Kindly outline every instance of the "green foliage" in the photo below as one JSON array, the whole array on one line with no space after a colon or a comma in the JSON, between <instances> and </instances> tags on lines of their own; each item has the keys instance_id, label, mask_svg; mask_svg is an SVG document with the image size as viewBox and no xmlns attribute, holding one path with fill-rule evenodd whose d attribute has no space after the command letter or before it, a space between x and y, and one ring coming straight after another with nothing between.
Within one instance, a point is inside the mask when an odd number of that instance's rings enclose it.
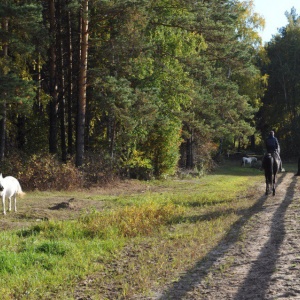
<instances>
[{"instance_id":1,"label":"green foliage","mask_svg":"<svg viewBox=\"0 0 300 300\"><path fill-rule=\"evenodd\" d=\"M265 49L269 59L262 64L261 69L265 72L268 79L267 91L263 99L263 106L260 111L260 120L259 127L266 138L269 130L274 129L281 145L281 151L284 156L299 156L300 140L300 126L299 121L300 103L299 99L300 87L299 83L300 81L300 61L298 55L300 48L299 37L300 39L300 18L292 8L291 12L286 14L288 20L288 24L280 30L278 34L266 45Z\"/></svg>"},{"instance_id":2,"label":"green foliage","mask_svg":"<svg viewBox=\"0 0 300 300\"><path fill-rule=\"evenodd\" d=\"M33 62L34 60L34 53L35 47L33 43L36 37L37 29L41 30L41 28L38 24L41 20L41 6L32 4L26 4L18 5L17 2L11 1L8 3L2 3L0 7L1 18L4 20L6 17L7 29L3 27L1 31L3 37L0 41L1 48L8 47L8 55L2 55L0 58L0 101L3 102L4 100L10 103L16 104L23 104L23 107L19 105L19 110L26 106L27 112L36 94L35 90L36 84L32 79L32 75L29 70L28 61Z\"/></svg>"},{"instance_id":3,"label":"green foliage","mask_svg":"<svg viewBox=\"0 0 300 300\"><path fill-rule=\"evenodd\" d=\"M34 85L33 81L24 80L14 73L10 72L10 73L1 76L1 81L0 98L1 102L5 101L9 103L13 104L19 108L19 112L24 106L28 109L29 104L31 104L34 97L35 96Z\"/></svg>"},{"instance_id":4,"label":"green foliage","mask_svg":"<svg viewBox=\"0 0 300 300\"><path fill-rule=\"evenodd\" d=\"M123 162L126 173L129 173L131 178L135 177L139 179L149 179L153 173L153 167L151 161L151 160L146 157L144 152L140 152L136 150L133 150L130 156Z\"/></svg>"},{"instance_id":5,"label":"green foliage","mask_svg":"<svg viewBox=\"0 0 300 300\"><path fill-rule=\"evenodd\" d=\"M147 152L150 156L153 163L154 176L160 177L163 175L173 175L175 172L177 167L177 163L179 159L179 147L181 140L181 125L179 121L174 120L170 120L164 117L159 119L156 125L153 129L149 136L149 140L147 141L149 146L145 147Z\"/></svg>"},{"instance_id":6,"label":"green foliage","mask_svg":"<svg viewBox=\"0 0 300 300\"><path fill-rule=\"evenodd\" d=\"M89 10L89 47L87 89L86 124L85 149L92 153L100 153L111 166L112 174L124 174L139 178L159 177L175 174L180 157L186 155L180 152L188 138L193 137L194 165L207 166L215 153L215 146L204 149L204 145L218 144L221 139L225 145L240 137L252 135L255 130L254 116L260 105L260 98L262 94L261 75L256 66L258 38L255 29L263 25L262 18L253 12L251 0L241 3L234 1L180 1L162 0L154 1L92 1ZM73 145L76 141L76 125L80 124L77 113L78 70L82 67L79 62L80 42L78 34L78 19L81 3L77 1L57 2L53 16L49 5L41 5L31 1L12 1L0 4L0 15L8 24L8 28L1 31L0 47L8 47L7 55L0 56L0 81L5 83L0 87L0 100L9 102L7 118L7 135L11 139L6 153L12 153L13 144L30 155L28 177L22 172L27 186L34 181L31 188L71 188L63 178L54 179L54 168L62 174L70 173L76 183L78 175L69 164L51 167L50 160L45 162L40 153L49 150L55 152L54 142L61 147L61 155L74 154ZM96 182L102 179L100 173L87 157L84 169L90 168L89 180ZM46 174L38 171L44 163ZM24 120L15 125L15 118Z\"/></svg>"}]
</instances>

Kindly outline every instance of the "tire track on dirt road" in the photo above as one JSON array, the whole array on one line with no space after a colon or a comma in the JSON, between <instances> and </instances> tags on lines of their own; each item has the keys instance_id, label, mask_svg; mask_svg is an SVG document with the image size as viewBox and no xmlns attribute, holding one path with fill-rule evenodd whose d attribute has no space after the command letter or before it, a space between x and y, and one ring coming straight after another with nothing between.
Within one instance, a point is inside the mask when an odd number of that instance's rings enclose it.
<instances>
[{"instance_id":1,"label":"tire track on dirt road","mask_svg":"<svg viewBox=\"0 0 300 300\"><path fill-rule=\"evenodd\" d=\"M236 238L226 239L197 264L170 287L155 299L161 300L172 299L188 300L193 299L217 300L222 299L234 300L293 299L300 299L300 198L298 178L292 173L281 173L278 177L278 184L275 196L264 196L264 185L258 188L262 196L258 199L251 212L245 219L243 215L230 234Z\"/></svg>"}]
</instances>

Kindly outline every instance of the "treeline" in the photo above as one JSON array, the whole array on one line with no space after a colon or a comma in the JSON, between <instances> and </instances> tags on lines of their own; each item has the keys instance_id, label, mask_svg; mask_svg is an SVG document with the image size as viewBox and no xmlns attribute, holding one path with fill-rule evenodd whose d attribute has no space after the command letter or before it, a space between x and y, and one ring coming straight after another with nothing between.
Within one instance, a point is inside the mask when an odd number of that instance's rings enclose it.
<instances>
[{"instance_id":1,"label":"treeline","mask_svg":"<svg viewBox=\"0 0 300 300\"><path fill-rule=\"evenodd\" d=\"M258 127L266 137L269 129L274 129L281 145L281 154L287 158L298 157L300 154L300 18L293 7L290 12L286 12L288 24L280 29L278 33L274 35L272 39L265 47L265 53L267 58L261 66L262 72L268 76L268 87L262 100L263 104L258 115Z\"/></svg>"},{"instance_id":2,"label":"treeline","mask_svg":"<svg viewBox=\"0 0 300 300\"><path fill-rule=\"evenodd\" d=\"M212 157L238 144L245 145L256 130L255 116L261 104L260 99L263 95L265 78L258 67L262 62L260 39L256 31L264 22L253 10L252 1L218 0L183 1L175 0L6 0L0 3L1 28L0 35L0 157L3 163L15 150L26 155L39 155L44 152L58 155L63 163L73 158L76 167L80 167L87 163L86 158L95 153L115 171L131 177L159 176L173 174L178 167L205 169L209 167Z\"/></svg>"}]
</instances>

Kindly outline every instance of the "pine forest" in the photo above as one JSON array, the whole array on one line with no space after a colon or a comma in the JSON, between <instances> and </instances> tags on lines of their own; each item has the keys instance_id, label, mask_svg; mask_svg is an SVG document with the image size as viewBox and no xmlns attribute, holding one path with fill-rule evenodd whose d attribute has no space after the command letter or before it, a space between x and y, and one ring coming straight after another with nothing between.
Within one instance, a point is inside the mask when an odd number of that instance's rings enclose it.
<instances>
[{"instance_id":1,"label":"pine forest","mask_svg":"<svg viewBox=\"0 0 300 300\"><path fill-rule=\"evenodd\" d=\"M86 170L85 180L97 182L102 177L114 176L143 179L156 178L173 175L180 169L196 169L199 173L208 171L219 157L230 152L251 151L262 154L264 150L264 139L270 130L274 130L281 144L281 157L299 157L300 150L300 19L294 8L287 12L288 25L278 31L269 42L263 45L258 31L264 27L265 19L254 11L253 1L217 0L1 0L0 8L0 169L23 177L38 176L59 167L65 170L69 180L79 170Z\"/></svg>"}]
</instances>

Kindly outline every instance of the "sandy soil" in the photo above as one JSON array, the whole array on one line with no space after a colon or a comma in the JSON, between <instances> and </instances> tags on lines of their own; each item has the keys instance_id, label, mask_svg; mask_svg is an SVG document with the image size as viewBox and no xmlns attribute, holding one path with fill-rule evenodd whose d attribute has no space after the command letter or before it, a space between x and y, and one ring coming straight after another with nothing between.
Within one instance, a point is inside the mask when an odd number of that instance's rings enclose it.
<instances>
[{"instance_id":1,"label":"sandy soil","mask_svg":"<svg viewBox=\"0 0 300 300\"><path fill-rule=\"evenodd\" d=\"M194 299L221 300L225 299L240 300L247 299L251 300L274 299L300 299L300 207L299 178L292 173L281 173L278 179L278 185L275 196L262 196L258 198L251 215L246 219L241 219L235 228L235 232L231 232L236 238L229 238L212 251L204 260L197 263L192 269L187 271L178 281L154 298L159 300L172 299ZM263 184L257 194L263 195L264 189Z\"/></svg>"}]
</instances>

